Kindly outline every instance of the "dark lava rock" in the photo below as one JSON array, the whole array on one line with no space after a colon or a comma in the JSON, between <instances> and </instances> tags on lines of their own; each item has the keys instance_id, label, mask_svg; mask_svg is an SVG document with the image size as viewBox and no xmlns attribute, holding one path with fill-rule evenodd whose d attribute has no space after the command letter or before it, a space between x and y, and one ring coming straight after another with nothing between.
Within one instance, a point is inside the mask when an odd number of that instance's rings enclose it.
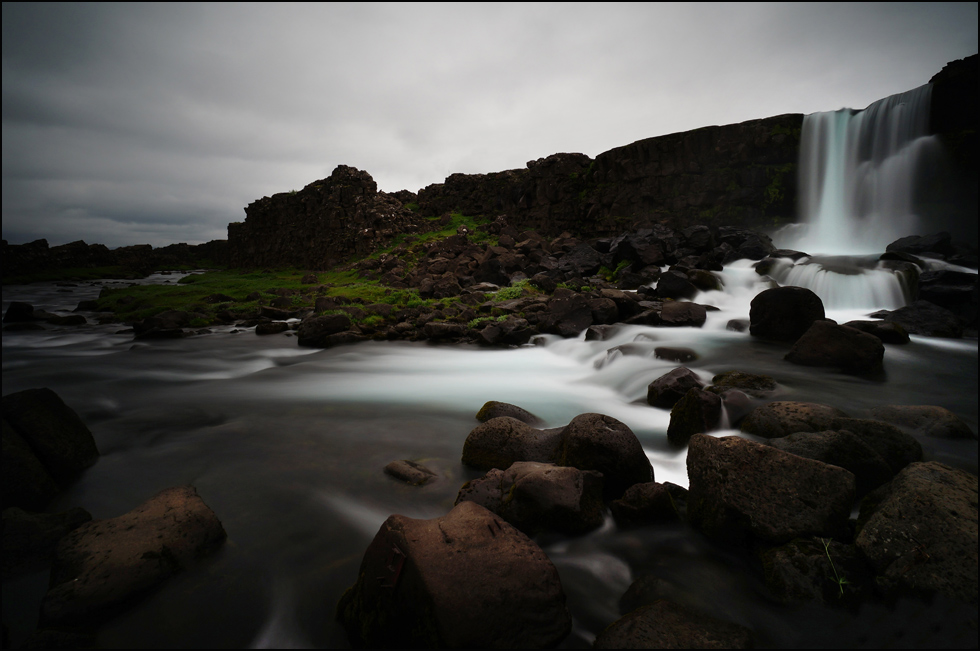
<instances>
[{"instance_id":1,"label":"dark lava rock","mask_svg":"<svg viewBox=\"0 0 980 651\"><path fill-rule=\"evenodd\" d=\"M554 298L549 304L547 312L543 314L539 322L539 327L542 332L548 332L558 334L564 337L572 337L589 327L592 323L592 309L587 298L580 294L567 290L555 290Z\"/></svg>"},{"instance_id":2,"label":"dark lava rock","mask_svg":"<svg viewBox=\"0 0 980 651\"><path fill-rule=\"evenodd\" d=\"M901 238L887 245L886 252L902 252L917 255L934 252L949 255L955 252L949 232L941 232L935 234L923 236L909 236Z\"/></svg>"},{"instance_id":3,"label":"dark lava rock","mask_svg":"<svg viewBox=\"0 0 980 651\"><path fill-rule=\"evenodd\" d=\"M676 447L684 447L694 434L709 432L718 428L721 418L722 401L720 397L713 393L694 387L672 407L667 434L669 443Z\"/></svg>"},{"instance_id":4,"label":"dark lava rock","mask_svg":"<svg viewBox=\"0 0 980 651\"><path fill-rule=\"evenodd\" d=\"M4 418L2 422L2 474L2 508L19 507L37 511L44 509L57 494L60 488L33 451L27 442Z\"/></svg>"},{"instance_id":5,"label":"dark lava rock","mask_svg":"<svg viewBox=\"0 0 980 651\"><path fill-rule=\"evenodd\" d=\"M791 349L785 356L785 360L798 365L834 368L846 373L867 375L881 372L884 353L884 346L879 338L856 329L835 324L828 321L815 321L811 326L793 345Z\"/></svg>"},{"instance_id":6,"label":"dark lava rock","mask_svg":"<svg viewBox=\"0 0 980 651\"><path fill-rule=\"evenodd\" d=\"M83 509L78 507L59 513L31 513L15 507L2 510L2 579L6 581L20 575L41 569L53 559L56 545L64 535L92 519L91 515Z\"/></svg>"},{"instance_id":7,"label":"dark lava rock","mask_svg":"<svg viewBox=\"0 0 980 651\"><path fill-rule=\"evenodd\" d=\"M661 275L657 283L656 291L656 295L661 298L682 299L688 299L693 297L697 294L699 290L688 278L686 274L675 270L669 270Z\"/></svg>"},{"instance_id":8,"label":"dark lava rock","mask_svg":"<svg viewBox=\"0 0 980 651\"><path fill-rule=\"evenodd\" d=\"M463 501L445 516L424 521L394 514L386 520L364 554L356 584L344 594L337 606L337 616L347 630L352 645L373 648L446 647L457 648L537 648L555 646L571 631L571 619L557 570L541 549L524 534L495 514L473 502Z\"/></svg>"},{"instance_id":9,"label":"dark lava rock","mask_svg":"<svg viewBox=\"0 0 980 651\"><path fill-rule=\"evenodd\" d=\"M613 500L610 504L610 509L617 525L621 528L639 527L648 525L679 521L680 517L669 490L662 484L655 482L649 482L631 485L619 500Z\"/></svg>"},{"instance_id":10,"label":"dark lava rock","mask_svg":"<svg viewBox=\"0 0 980 651\"><path fill-rule=\"evenodd\" d=\"M640 607L613 623L597 636L593 647L599 649L636 649L751 648L753 644L751 631L739 625L721 620L665 600L659 600L651 604Z\"/></svg>"},{"instance_id":11,"label":"dark lava rock","mask_svg":"<svg viewBox=\"0 0 980 651\"><path fill-rule=\"evenodd\" d=\"M833 430L846 430L857 436L875 450L889 466L894 474L898 472L911 463L923 460L923 452L921 444L913 436L882 420L841 418L833 421Z\"/></svg>"},{"instance_id":12,"label":"dark lava rock","mask_svg":"<svg viewBox=\"0 0 980 651\"><path fill-rule=\"evenodd\" d=\"M704 384L692 370L682 366L674 369L657 379L648 386L647 402L652 406L664 409L670 409L693 388L703 388Z\"/></svg>"},{"instance_id":13,"label":"dark lava rock","mask_svg":"<svg viewBox=\"0 0 980 651\"><path fill-rule=\"evenodd\" d=\"M763 397L777 389L778 385L772 377L764 375L756 375L733 370L716 375L711 379L714 387L729 387L738 389L748 395L759 398Z\"/></svg>"},{"instance_id":14,"label":"dark lava rock","mask_svg":"<svg viewBox=\"0 0 980 651\"><path fill-rule=\"evenodd\" d=\"M546 531L555 531L571 535L586 533L601 526L604 520L601 473L537 462L515 462L507 470L492 469L482 478L467 482L460 490L455 503L473 501L496 513L525 533L531 535Z\"/></svg>"},{"instance_id":15,"label":"dark lava rock","mask_svg":"<svg viewBox=\"0 0 980 651\"><path fill-rule=\"evenodd\" d=\"M663 307L660 311L660 317L661 321L660 325L678 327L702 327L706 320L706 307L697 303L673 301L668 301L663 303Z\"/></svg>"},{"instance_id":16,"label":"dark lava rock","mask_svg":"<svg viewBox=\"0 0 980 651\"><path fill-rule=\"evenodd\" d=\"M799 456L820 461L846 469L855 475L857 496L861 497L892 479L893 473L889 465L876 450L858 436L847 431L801 432L770 440L768 444L774 447Z\"/></svg>"},{"instance_id":17,"label":"dark lava rock","mask_svg":"<svg viewBox=\"0 0 980 651\"><path fill-rule=\"evenodd\" d=\"M701 434L691 437L687 459L689 481L688 521L711 538L728 543L748 543L754 540L782 544L800 536L834 536L846 533L848 517L855 497L855 480L853 474L841 468L791 454L735 436L716 438Z\"/></svg>"},{"instance_id":18,"label":"dark lava rock","mask_svg":"<svg viewBox=\"0 0 980 651\"><path fill-rule=\"evenodd\" d=\"M92 521L79 527L64 537L58 545L51 573L51 587L41 603L41 626L91 626L109 617L152 590L168 578L214 550L224 541L226 534L220 522L191 486L166 489L130 512L112 519Z\"/></svg>"},{"instance_id":19,"label":"dark lava rock","mask_svg":"<svg viewBox=\"0 0 980 651\"><path fill-rule=\"evenodd\" d=\"M99 455L91 433L75 412L64 403L59 396L48 388L26 390L5 396L2 400L2 418L23 438L54 480L63 486L71 482L81 471L95 463Z\"/></svg>"},{"instance_id":20,"label":"dark lava rock","mask_svg":"<svg viewBox=\"0 0 980 651\"><path fill-rule=\"evenodd\" d=\"M281 321L276 321L274 322L256 324L255 333L257 335L268 335L281 333L291 329L288 323Z\"/></svg>"},{"instance_id":21,"label":"dark lava rock","mask_svg":"<svg viewBox=\"0 0 980 651\"><path fill-rule=\"evenodd\" d=\"M673 347L656 347L654 350L654 356L659 359L662 359L684 363L698 359L697 353L691 349L687 348Z\"/></svg>"},{"instance_id":22,"label":"dark lava rock","mask_svg":"<svg viewBox=\"0 0 980 651\"><path fill-rule=\"evenodd\" d=\"M900 324L891 322L881 321L851 321L844 324L844 326L854 328L878 338L884 343L889 344L907 344L910 340L908 333Z\"/></svg>"},{"instance_id":23,"label":"dark lava rock","mask_svg":"<svg viewBox=\"0 0 980 651\"><path fill-rule=\"evenodd\" d=\"M829 539L813 538L801 538L781 546L762 551L761 556L766 584L776 598L785 603L795 603L809 601L820 601L829 605L852 607L857 605L873 593L873 571L856 547Z\"/></svg>"},{"instance_id":24,"label":"dark lava rock","mask_svg":"<svg viewBox=\"0 0 980 651\"><path fill-rule=\"evenodd\" d=\"M411 460L399 460L391 462L385 466L384 472L390 476L407 483L418 486L423 486L438 475L424 466Z\"/></svg>"},{"instance_id":25,"label":"dark lava rock","mask_svg":"<svg viewBox=\"0 0 980 651\"><path fill-rule=\"evenodd\" d=\"M836 419L849 417L845 413L836 408L822 404L786 401L776 401L756 408L746 416L741 425L741 431L766 438L776 438L799 432L814 432L832 429Z\"/></svg>"},{"instance_id":26,"label":"dark lava rock","mask_svg":"<svg viewBox=\"0 0 980 651\"><path fill-rule=\"evenodd\" d=\"M298 339L298 345L313 347L327 347L335 345L330 336L350 330L352 320L345 314L332 314L308 318L302 321L297 331Z\"/></svg>"},{"instance_id":27,"label":"dark lava rock","mask_svg":"<svg viewBox=\"0 0 980 651\"><path fill-rule=\"evenodd\" d=\"M535 427L544 423L540 418L518 406L507 403L495 401L487 401L481 408L475 416L478 421L485 422L493 418L502 417L509 417L514 418Z\"/></svg>"},{"instance_id":28,"label":"dark lava rock","mask_svg":"<svg viewBox=\"0 0 980 651\"><path fill-rule=\"evenodd\" d=\"M800 338L814 322L825 318L825 312L821 299L809 289L788 286L769 289L759 293L750 303L750 335L775 340L793 342Z\"/></svg>"},{"instance_id":29,"label":"dark lava rock","mask_svg":"<svg viewBox=\"0 0 980 651\"><path fill-rule=\"evenodd\" d=\"M466 333L466 329L464 325L455 323L441 322L429 322L424 325L422 329L422 333L425 338L431 340L448 340L462 338Z\"/></svg>"},{"instance_id":30,"label":"dark lava rock","mask_svg":"<svg viewBox=\"0 0 980 651\"><path fill-rule=\"evenodd\" d=\"M492 468L507 469L513 462L522 461L554 462L562 432L562 429L543 430L535 429L526 423L511 417L496 417L488 420L471 431L464 442L461 463L482 470L488 470Z\"/></svg>"},{"instance_id":31,"label":"dark lava rock","mask_svg":"<svg viewBox=\"0 0 980 651\"><path fill-rule=\"evenodd\" d=\"M583 470L596 470L605 477L604 494L607 499L618 499L631 485L653 481L653 469L637 438L628 426L612 417L594 413L587 413L576 417L563 429L555 459L558 465L574 467Z\"/></svg>"},{"instance_id":32,"label":"dark lava rock","mask_svg":"<svg viewBox=\"0 0 980 651\"><path fill-rule=\"evenodd\" d=\"M963 334L963 327L956 315L949 310L924 300L917 300L911 304L886 313L877 313L873 316L880 314L885 321L899 324L910 334L947 338L961 338Z\"/></svg>"},{"instance_id":33,"label":"dark lava rock","mask_svg":"<svg viewBox=\"0 0 980 651\"><path fill-rule=\"evenodd\" d=\"M977 582L978 570L978 492L976 476L935 462L913 463L897 475L894 480L868 496L862 504L855 543L876 569L878 587L890 595L939 593L975 605L978 600Z\"/></svg>"},{"instance_id":34,"label":"dark lava rock","mask_svg":"<svg viewBox=\"0 0 980 651\"><path fill-rule=\"evenodd\" d=\"M34 307L29 303L15 301L10 303L3 318L3 323L23 322L32 321L34 318Z\"/></svg>"},{"instance_id":35,"label":"dark lava rock","mask_svg":"<svg viewBox=\"0 0 980 651\"><path fill-rule=\"evenodd\" d=\"M931 405L883 405L873 409L871 413L873 418L892 424L904 430L929 437L953 439L968 439L976 437L967 424L950 411L942 407Z\"/></svg>"}]
</instances>

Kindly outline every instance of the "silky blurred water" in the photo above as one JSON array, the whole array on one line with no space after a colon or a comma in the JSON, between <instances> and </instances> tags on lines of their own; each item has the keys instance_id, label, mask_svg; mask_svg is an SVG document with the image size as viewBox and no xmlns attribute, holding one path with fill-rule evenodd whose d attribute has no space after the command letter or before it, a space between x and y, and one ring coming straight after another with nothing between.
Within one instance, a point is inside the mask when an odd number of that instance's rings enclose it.
<instances>
[{"instance_id":1,"label":"silky blurred water","mask_svg":"<svg viewBox=\"0 0 980 651\"><path fill-rule=\"evenodd\" d=\"M977 342L914 338L909 346L886 346L885 379L865 379L783 362L786 347L725 329L729 318L748 318L748 301L768 284L746 264L738 263L720 274L726 288L694 299L718 307L702 329L621 326L604 342L543 336L536 345L507 350L392 342L368 342L326 350L298 348L295 338L224 327L183 339L137 343L117 325L46 328L44 332L3 332L3 393L44 386L54 389L91 427L102 456L50 509L82 506L101 519L127 512L163 488L192 483L223 522L229 537L222 550L110 623L100 633L99 644L113 646L347 646L347 639L332 615L337 599L354 581L363 551L388 514L430 518L447 513L462 483L479 474L460 465L461 447L483 402L497 400L518 404L557 427L584 412L603 412L624 422L635 431L654 467L656 480L686 485L685 453L666 445L669 412L645 405L646 385L678 365L653 356L657 345L693 348L700 357L687 365L706 381L729 369L772 375L780 384L776 399L823 402L857 415L878 404L939 404L952 410L977 430ZM754 628L762 645L809 645L796 621L801 611L774 606L744 563L682 527L619 531L609 522L605 528L581 538L544 537L539 540L559 569L576 624L565 646L585 646L619 614L618 600L640 572L655 571L673 577L677 599ZM15 643L32 631L47 575L37 575L4 585L4 620ZM3 310L14 299L62 314L99 293L99 283L66 289L46 284L3 288ZM439 474L439 481L419 489L384 476L384 464L403 458L418 460ZM976 442L923 441L930 456L976 472ZM820 609L805 616L833 623L829 630L850 630L852 616ZM841 321L870 311L851 306L828 313Z\"/></svg>"}]
</instances>

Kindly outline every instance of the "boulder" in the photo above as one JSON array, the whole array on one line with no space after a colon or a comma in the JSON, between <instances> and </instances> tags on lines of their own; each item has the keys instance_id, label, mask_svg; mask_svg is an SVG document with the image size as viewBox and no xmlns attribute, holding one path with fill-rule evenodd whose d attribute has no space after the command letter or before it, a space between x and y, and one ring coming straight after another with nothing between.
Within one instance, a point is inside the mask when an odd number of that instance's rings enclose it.
<instances>
[{"instance_id":1,"label":"boulder","mask_svg":"<svg viewBox=\"0 0 980 651\"><path fill-rule=\"evenodd\" d=\"M41 605L41 626L90 626L109 617L159 586L165 580L216 549L224 541L226 534L220 522L192 487L184 486L164 490L132 511L116 518L88 522L65 536L58 545L51 573L50 588Z\"/></svg>"},{"instance_id":2,"label":"boulder","mask_svg":"<svg viewBox=\"0 0 980 651\"><path fill-rule=\"evenodd\" d=\"M877 312L870 316L881 318L888 322L900 324L909 334L946 338L961 338L963 334L963 327L956 315L947 309L924 300L918 300L910 304L889 312Z\"/></svg>"},{"instance_id":3,"label":"boulder","mask_svg":"<svg viewBox=\"0 0 980 651\"><path fill-rule=\"evenodd\" d=\"M698 359L698 355L693 349L677 347L656 347L654 350L654 356L659 359L663 359L683 363L693 361Z\"/></svg>"},{"instance_id":4,"label":"boulder","mask_svg":"<svg viewBox=\"0 0 980 651\"><path fill-rule=\"evenodd\" d=\"M697 303L674 301L665 301L660 312L660 325L678 327L702 327L706 320L706 307Z\"/></svg>"},{"instance_id":5,"label":"boulder","mask_svg":"<svg viewBox=\"0 0 980 651\"><path fill-rule=\"evenodd\" d=\"M461 324L445 322L427 322L422 328L422 335L427 339L433 341L458 339L466 335L466 327Z\"/></svg>"},{"instance_id":6,"label":"boulder","mask_svg":"<svg viewBox=\"0 0 980 651\"><path fill-rule=\"evenodd\" d=\"M298 339L298 345L312 347L328 347L335 345L330 336L349 330L351 326L351 318L345 314L330 314L326 315L310 317L302 321L297 331Z\"/></svg>"},{"instance_id":7,"label":"boulder","mask_svg":"<svg viewBox=\"0 0 980 651\"><path fill-rule=\"evenodd\" d=\"M492 468L507 469L512 463L520 461L554 462L563 429L539 430L517 419L505 416L492 418L472 430L464 442L461 463L482 470L488 470Z\"/></svg>"},{"instance_id":8,"label":"boulder","mask_svg":"<svg viewBox=\"0 0 980 651\"><path fill-rule=\"evenodd\" d=\"M750 303L750 335L780 341L794 342L802 336L814 322L825 318L824 307L819 297L809 289L789 286L765 290L756 296Z\"/></svg>"},{"instance_id":9,"label":"boulder","mask_svg":"<svg viewBox=\"0 0 980 651\"><path fill-rule=\"evenodd\" d=\"M819 601L829 605L855 607L873 594L874 578L872 570L856 546L824 538L800 538L784 545L765 550L760 554L766 585L778 600L787 604L811 601Z\"/></svg>"},{"instance_id":10,"label":"boulder","mask_svg":"<svg viewBox=\"0 0 980 651\"><path fill-rule=\"evenodd\" d=\"M661 298L680 299L689 299L695 296L699 290L688 278L686 274L680 271L671 269L661 275L657 283L656 291L656 295Z\"/></svg>"},{"instance_id":11,"label":"boulder","mask_svg":"<svg viewBox=\"0 0 980 651\"><path fill-rule=\"evenodd\" d=\"M648 386L647 402L652 406L664 409L671 409L691 388L701 388L705 385L694 372L682 366L674 369L657 379Z\"/></svg>"},{"instance_id":12,"label":"boulder","mask_svg":"<svg viewBox=\"0 0 980 651\"><path fill-rule=\"evenodd\" d=\"M690 484L688 499L688 521L710 538L728 543L745 544L757 541L773 544L785 543L797 537L841 535L847 533L847 522L855 496L855 480L853 474L841 468L791 454L771 447L734 436L717 438L699 434L690 439L687 466Z\"/></svg>"},{"instance_id":13,"label":"boulder","mask_svg":"<svg viewBox=\"0 0 980 651\"><path fill-rule=\"evenodd\" d=\"M3 318L3 323L28 322L34 320L34 308L31 304L24 302L13 301L8 306Z\"/></svg>"},{"instance_id":14,"label":"boulder","mask_svg":"<svg viewBox=\"0 0 980 651\"><path fill-rule=\"evenodd\" d=\"M797 432L814 432L832 429L836 419L849 417L842 411L833 407L816 403L785 401L777 401L755 408L742 420L741 431L766 438L778 438Z\"/></svg>"},{"instance_id":15,"label":"boulder","mask_svg":"<svg viewBox=\"0 0 980 651\"><path fill-rule=\"evenodd\" d=\"M627 489L621 498L610 502L610 509L617 525L621 528L627 528L680 521L680 517L669 490L665 485L655 482L647 482L634 485Z\"/></svg>"},{"instance_id":16,"label":"boulder","mask_svg":"<svg viewBox=\"0 0 980 651\"><path fill-rule=\"evenodd\" d=\"M886 321L851 321L844 324L844 326L854 328L878 338L884 343L889 344L907 344L910 340L908 333L900 324Z\"/></svg>"},{"instance_id":17,"label":"boulder","mask_svg":"<svg viewBox=\"0 0 980 651\"><path fill-rule=\"evenodd\" d=\"M275 322L261 323L257 324L255 330L255 335L268 335L277 334L288 331L290 327L288 323L281 321L273 321Z\"/></svg>"},{"instance_id":18,"label":"boulder","mask_svg":"<svg viewBox=\"0 0 980 651\"><path fill-rule=\"evenodd\" d=\"M35 511L43 510L59 491L59 487L24 438L3 417L2 424L2 497L2 508L18 507Z\"/></svg>"},{"instance_id":19,"label":"boulder","mask_svg":"<svg viewBox=\"0 0 980 651\"><path fill-rule=\"evenodd\" d=\"M665 600L659 600L653 603L636 609L610 625L597 636L593 646L598 649L641 649L750 648L754 645L751 631L734 623L727 622Z\"/></svg>"},{"instance_id":20,"label":"boulder","mask_svg":"<svg viewBox=\"0 0 980 651\"><path fill-rule=\"evenodd\" d=\"M558 334L564 337L572 337L589 327L592 323L592 309L587 298L580 294L567 290L555 290L554 299L549 303L547 312L543 314L539 322L539 327L542 332L548 332Z\"/></svg>"},{"instance_id":21,"label":"boulder","mask_svg":"<svg viewBox=\"0 0 980 651\"><path fill-rule=\"evenodd\" d=\"M956 439L965 439L976 438L970 427L957 416L949 410L939 406L929 405L882 405L872 409L871 414L873 418L895 425L903 430L924 436L939 438Z\"/></svg>"},{"instance_id":22,"label":"boulder","mask_svg":"<svg viewBox=\"0 0 980 651\"><path fill-rule=\"evenodd\" d=\"M939 593L975 605L977 601L978 550L977 477L935 462L911 464L897 475L894 480L868 496L862 504L855 543L876 570L878 587L890 595Z\"/></svg>"},{"instance_id":23,"label":"boulder","mask_svg":"<svg viewBox=\"0 0 980 651\"><path fill-rule=\"evenodd\" d=\"M533 426L538 426L544 423L542 420L533 414L522 408L512 404L496 401L487 401L481 408L475 416L478 421L485 422L493 418L502 417L511 417Z\"/></svg>"},{"instance_id":24,"label":"boulder","mask_svg":"<svg viewBox=\"0 0 980 651\"><path fill-rule=\"evenodd\" d=\"M737 389L752 397L761 398L775 391L778 385L772 377L764 375L756 375L733 370L716 375L712 379L712 385L718 387L728 387Z\"/></svg>"},{"instance_id":25,"label":"boulder","mask_svg":"<svg viewBox=\"0 0 980 651\"><path fill-rule=\"evenodd\" d=\"M601 473L537 462L516 462L505 470L493 469L482 478L467 482L459 491L456 502L473 501L494 512L525 533L531 535L546 531L555 531L570 535L582 534L602 526L604 519Z\"/></svg>"},{"instance_id":26,"label":"boulder","mask_svg":"<svg viewBox=\"0 0 980 651\"><path fill-rule=\"evenodd\" d=\"M921 444L911 435L902 431L893 425L880 420L868 419L841 418L834 420L832 430L846 430L857 436L875 450L889 466L893 475L908 465L923 459L923 452Z\"/></svg>"},{"instance_id":27,"label":"boulder","mask_svg":"<svg viewBox=\"0 0 980 651\"><path fill-rule=\"evenodd\" d=\"M399 460L391 462L385 466L384 471L386 474L411 485L420 486L424 485L437 476L435 473L419 463L409 460Z\"/></svg>"},{"instance_id":28,"label":"boulder","mask_svg":"<svg viewBox=\"0 0 980 651\"><path fill-rule=\"evenodd\" d=\"M337 617L345 627L353 646L375 648L441 647L462 648L506 647L511 648L538 648L558 645L571 630L571 620L557 570L541 549L522 532L475 502L463 501L443 517L423 521L394 514L386 520L364 554L356 584L344 594L337 606Z\"/></svg>"},{"instance_id":29,"label":"boulder","mask_svg":"<svg viewBox=\"0 0 980 651\"><path fill-rule=\"evenodd\" d=\"M631 485L653 481L653 469L640 443L628 426L612 417L593 412L576 416L562 431L555 459L558 465L574 467L583 470L596 470L604 476L604 494L607 499L618 499Z\"/></svg>"},{"instance_id":30,"label":"boulder","mask_svg":"<svg viewBox=\"0 0 980 651\"><path fill-rule=\"evenodd\" d=\"M829 321L820 320L814 322L808 330L795 342L784 358L792 363L805 366L830 367L850 374L873 374L882 372L884 346L879 338L856 329L835 324Z\"/></svg>"},{"instance_id":31,"label":"boulder","mask_svg":"<svg viewBox=\"0 0 980 651\"><path fill-rule=\"evenodd\" d=\"M66 405L56 393L46 388L27 390L5 396L2 400L2 418L24 439L46 470L57 483L64 486L71 482L86 468L95 463L99 455L92 434L74 411Z\"/></svg>"},{"instance_id":32,"label":"boulder","mask_svg":"<svg viewBox=\"0 0 980 651\"><path fill-rule=\"evenodd\" d=\"M671 445L678 447L686 446L691 437L695 434L708 432L718 428L721 420L722 401L720 397L713 393L694 387L689 390L687 394L676 403L671 410L669 426L667 431L668 441Z\"/></svg>"},{"instance_id":33,"label":"boulder","mask_svg":"<svg viewBox=\"0 0 980 651\"><path fill-rule=\"evenodd\" d=\"M803 457L820 461L846 469L855 475L857 496L861 497L878 487L890 481L894 474L886 461L867 443L858 436L845 430L840 431L808 432L798 432L785 437L771 439L768 444L779 449Z\"/></svg>"}]
</instances>

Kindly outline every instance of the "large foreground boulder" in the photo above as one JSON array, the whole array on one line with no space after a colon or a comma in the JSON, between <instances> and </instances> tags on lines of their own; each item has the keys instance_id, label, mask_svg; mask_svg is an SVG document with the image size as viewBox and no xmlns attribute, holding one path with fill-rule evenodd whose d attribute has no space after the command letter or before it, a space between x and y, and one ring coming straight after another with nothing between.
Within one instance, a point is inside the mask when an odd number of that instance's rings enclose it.
<instances>
[{"instance_id":1,"label":"large foreground boulder","mask_svg":"<svg viewBox=\"0 0 980 651\"><path fill-rule=\"evenodd\" d=\"M691 524L712 538L732 543L747 543L755 541L778 544L803 536L832 536L844 533L855 495L855 479L852 473L841 468L801 457L738 437L715 438L699 433L690 440L687 463L690 484L688 496L688 517Z\"/></svg>"},{"instance_id":2,"label":"large foreground boulder","mask_svg":"<svg viewBox=\"0 0 980 651\"><path fill-rule=\"evenodd\" d=\"M814 322L825 318L824 307L820 298L809 289L790 286L765 290L752 299L750 306L750 334L753 336L782 341L795 342L809 329Z\"/></svg>"},{"instance_id":3,"label":"large foreground boulder","mask_svg":"<svg viewBox=\"0 0 980 651\"><path fill-rule=\"evenodd\" d=\"M936 462L913 463L896 476L894 480L868 496L863 502L858 524L859 530L855 543L876 569L878 587L893 595L938 593L976 605L978 600L978 490L977 477Z\"/></svg>"},{"instance_id":4,"label":"large foreground boulder","mask_svg":"<svg viewBox=\"0 0 980 651\"><path fill-rule=\"evenodd\" d=\"M156 588L165 580L214 550L224 541L226 534L219 520L190 485L164 490L132 511L116 518L88 522L65 536L58 545L51 573L51 587L41 603L41 627L62 626L93 626L106 619Z\"/></svg>"},{"instance_id":5,"label":"large foreground boulder","mask_svg":"<svg viewBox=\"0 0 980 651\"><path fill-rule=\"evenodd\" d=\"M356 584L344 594L337 606L337 617L344 624L353 645L374 648L444 647L459 648L536 648L556 646L571 630L571 619L557 570L541 549L523 533L475 502L463 501L445 516L425 521L394 514L386 520L365 553Z\"/></svg>"},{"instance_id":6,"label":"large foreground boulder","mask_svg":"<svg viewBox=\"0 0 980 651\"><path fill-rule=\"evenodd\" d=\"M460 489L456 502L473 501L496 513L528 535L533 535L545 531L555 531L573 535L585 533L601 526L604 520L601 473L537 462L516 462L506 470L492 469L484 477L468 482Z\"/></svg>"}]
</instances>

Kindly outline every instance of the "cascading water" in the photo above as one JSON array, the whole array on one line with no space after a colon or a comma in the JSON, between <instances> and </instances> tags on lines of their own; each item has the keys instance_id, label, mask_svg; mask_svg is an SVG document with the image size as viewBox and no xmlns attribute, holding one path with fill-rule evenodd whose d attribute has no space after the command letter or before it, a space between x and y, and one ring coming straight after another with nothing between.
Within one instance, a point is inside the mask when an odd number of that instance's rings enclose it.
<instances>
[{"instance_id":1,"label":"cascading water","mask_svg":"<svg viewBox=\"0 0 980 651\"><path fill-rule=\"evenodd\" d=\"M919 224L914 211L914 199L917 181L923 171L936 162L941 151L938 140L928 134L931 84L879 100L861 112L848 109L808 115L804 118L799 165L801 219L807 228L796 246L811 253L834 254L881 253L891 241L917 232Z\"/></svg>"}]
</instances>

